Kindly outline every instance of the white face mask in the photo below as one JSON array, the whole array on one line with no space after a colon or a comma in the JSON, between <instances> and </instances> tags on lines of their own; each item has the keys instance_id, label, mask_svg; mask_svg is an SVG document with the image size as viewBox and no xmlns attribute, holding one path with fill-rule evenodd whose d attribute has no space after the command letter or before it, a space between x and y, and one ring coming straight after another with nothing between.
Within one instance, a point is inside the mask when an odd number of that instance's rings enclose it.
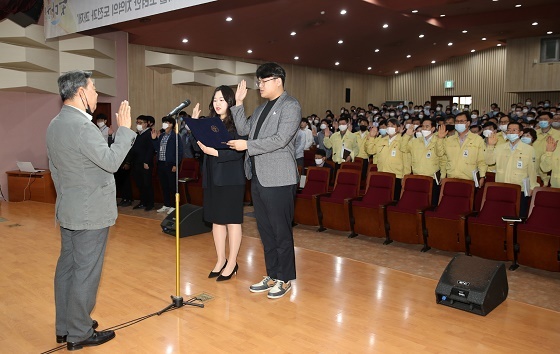
<instances>
[{"instance_id":1,"label":"white face mask","mask_svg":"<svg viewBox=\"0 0 560 354\"><path fill-rule=\"evenodd\" d=\"M137 127L137 131L142 131L143 130L143 126L140 124L138 124Z\"/></svg>"},{"instance_id":2,"label":"white face mask","mask_svg":"<svg viewBox=\"0 0 560 354\"><path fill-rule=\"evenodd\" d=\"M396 116L395 115L395 113L394 112L390 112L389 116L392 117Z\"/></svg>"},{"instance_id":3,"label":"white face mask","mask_svg":"<svg viewBox=\"0 0 560 354\"><path fill-rule=\"evenodd\" d=\"M491 136L492 135L492 131L490 130L484 130L483 132L483 136L487 138Z\"/></svg>"},{"instance_id":4,"label":"white face mask","mask_svg":"<svg viewBox=\"0 0 560 354\"><path fill-rule=\"evenodd\" d=\"M473 119L477 119L478 117L478 115L474 114L472 114L471 117Z\"/></svg>"},{"instance_id":5,"label":"white face mask","mask_svg":"<svg viewBox=\"0 0 560 354\"><path fill-rule=\"evenodd\" d=\"M343 132L347 130L347 125L339 125L339 130Z\"/></svg>"},{"instance_id":6,"label":"white face mask","mask_svg":"<svg viewBox=\"0 0 560 354\"><path fill-rule=\"evenodd\" d=\"M318 124L319 122L319 120L314 120L314 124Z\"/></svg>"},{"instance_id":7,"label":"white face mask","mask_svg":"<svg viewBox=\"0 0 560 354\"><path fill-rule=\"evenodd\" d=\"M323 159L315 159L316 166L317 165L319 165L323 163Z\"/></svg>"},{"instance_id":8,"label":"white face mask","mask_svg":"<svg viewBox=\"0 0 560 354\"><path fill-rule=\"evenodd\" d=\"M388 127L387 130L387 134L391 136L396 134L396 128L394 127Z\"/></svg>"},{"instance_id":9,"label":"white face mask","mask_svg":"<svg viewBox=\"0 0 560 354\"><path fill-rule=\"evenodd\" d=\"M414 131L415 130L420 126L418 124L414 124L413 127Z\"/></svg>"},{"instance_id":10,"label":"white face mask","mask_svg":"<svg viewBox=\"0 0 560 354\"><path fill-rule=\"evenodd\" d=\"M165 121L162 125L162 129L166 130L169 126L170 125L166 122Z\"/></svg>"},{"instance_id":11,"label":"white face mask","mask_svg":"<svg viewBox=\"0 0 560 354\"><path fill-rule=\"evenodd\" d=\"M325 130L327 127L327 125L325 124L321 124L320 127L321 130Z\"/></svg>"},{"instance_id":12,"label":"white face mask","mask_svg":"<svg viewBox=\"0 0 560 354\"><path fill-rule=\"evenodd\" d=\"M437 112L441 111L441 107L436 107L436 111L439 111Z\"/></svg>"},{"instance_id":13,"label":"white face mask","mask_svg":"<svg viewBox=\"0 0 560 354\"><path fill-rule=\"evenodd\" d=\"M407 109L403 109L402 111L403 113L407 113L409 111Z\"/></svg>"},{"instance_id":14,"label":"white face mask","mask_svg":"<svg viewBox=\"0 0 560 354\"><path fill-rule=\"evenodd\" d=\"M507 124L503 125L500 125L499 128L502 132L506 132L507 130Z\"/></svg>"},{"instance_id":15,"label":"white face mask","mask_svg":"<svg viewBox=\"0 0 560 354\"><path fill-rule=\"evenodd\" d=\"M408 123L410 124L406 124L405 127L407 130L411 128L412 126L412 124Z\"/></svg>"},{"instance_id":16,"label":"white face mask","mask_svg":"<svg viewBox=\"0 0 560 354\"><path fill-rule=\"evenodd\" d=\"M523 114L524 113L527 113L528 111L528 109L522 109Z\"/></svg>"},{"instance_id":17,"label":"white face mask","mask_svg":"<svg viewBox=\"0 0 560 354\"><path fill-rule=\"evenodd\" d=\"M417 138L422 138L423 136L423 132L415 132L416 139Z\"/></svg>"},{"instance_id":18,"label":"white face mask","mask_svg":"<svg viewBox=\"0 0 560 354\"><path fill-rule=\"evenodd\" d=\"M427 137L432 134L431 130L422 130L421 132L422 136Z\"/></svg>"},{"instance_id":19,"label":"white face mask","mask_svg":"<svg viewBox=\"0 0 560 354\"><path fill-rule=\"evenodd\" d=\"M106 124L102 121L100 122L98 122L97 125L100 129L101 128Z\"/></svg>"},{"instance_id":20,"label":"white face mask","mask_svg":"<svg viewBox=\"0 0 560 354\"><path fill-rule=\"evenodd\" d=\"M419 118L423 118L425 116L423 114L419 114L418 116Z\"/></svg>"}]
</instances>

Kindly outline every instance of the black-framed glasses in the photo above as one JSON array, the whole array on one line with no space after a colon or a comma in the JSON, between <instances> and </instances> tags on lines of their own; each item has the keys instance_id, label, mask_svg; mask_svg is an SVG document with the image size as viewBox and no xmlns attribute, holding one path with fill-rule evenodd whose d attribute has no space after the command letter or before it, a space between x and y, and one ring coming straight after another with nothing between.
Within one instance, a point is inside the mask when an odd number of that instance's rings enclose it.
<instances>
[{"instance_id":1,"label":"black-framed glasses","mask_svg":"<svg viewBox=\"0 0 560 354\"><path fill-rule=\"evenodd\" d=\"M264 86L265 83L272 80L277 79L277 77L273 77L268 79L263 80L259 80L255 81L256 88L257 87Z\"/></svg>"}]
</instances>

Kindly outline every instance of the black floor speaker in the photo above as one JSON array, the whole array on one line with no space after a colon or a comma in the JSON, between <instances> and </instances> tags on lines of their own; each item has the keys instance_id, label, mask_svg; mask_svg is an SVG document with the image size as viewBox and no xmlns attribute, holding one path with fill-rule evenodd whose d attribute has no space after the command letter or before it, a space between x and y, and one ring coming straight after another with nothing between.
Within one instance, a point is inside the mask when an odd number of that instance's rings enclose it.
<instances>
[{"instance_id":1,"label":"black floor speaker","mask_svg":"<svg viewBox=\"0 0 560 354\"><path fill-rule=\"evenodd\" d=\"M189 204L180 205L179 214L180 221L179 224L179 233L180 237L190 236L210 232L212 228L211 224L204 221L203 216L203 208L199 206ZM161 223L162 231L170 235L175 236L176 232L176 213L174 212L166 217Z\"/></svg>"},{"instance_id":2,"label":"black floor speaker","mask_svg":"<svg viewBox=\"0 0 560 354\"><path fill-rule=\"evenodd\" d=\"M489 313L507 298L508 292L508 286L506 270L504 263L495 261L462 255L457 255L450 261L442 275L435 291L437 303L477 314L484 316Z\"/></svg>"}]
</instances>

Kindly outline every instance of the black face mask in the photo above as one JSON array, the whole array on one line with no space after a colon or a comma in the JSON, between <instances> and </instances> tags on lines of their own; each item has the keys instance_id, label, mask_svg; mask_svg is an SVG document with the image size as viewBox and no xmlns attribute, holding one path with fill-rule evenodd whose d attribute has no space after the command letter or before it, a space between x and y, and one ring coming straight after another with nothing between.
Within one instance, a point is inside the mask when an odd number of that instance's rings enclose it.
<instances>
[{"instance_id":1,"label":"black face mask","mask_svg":"<svg viewBox=\"0 0 560 354\"><path fill-rule=\"evenodd\" d=\"M86 113L90 114L88 115L93 115L93 112L92 112L88 102L87 100L87 96L85 97L86 101L85 105L84 102L81 96L80 97L81 99L83 104L84 104L85 109Z\"/></svg>"},{"instance_id":2,"label":"black face mask","mask_svg":"<svg viewBox=\"0 0 560 354\"><path fill-rule=\"evenodd\" d=\"M359 130L363 132L367 131L367 126L363 125L360 125L359 129L361 129Z\"/></svg>"},{"instance_id":3,"label":"black face mask","mask_svg":"<svg viewBox=\"0 0 560 354\"><path fill-rule=\"evenodd\" d=\"M446 126L445 124L446 130L450 132L455 130L455 126L451 124L447 124Z\"/></svg>"}]
</instances>

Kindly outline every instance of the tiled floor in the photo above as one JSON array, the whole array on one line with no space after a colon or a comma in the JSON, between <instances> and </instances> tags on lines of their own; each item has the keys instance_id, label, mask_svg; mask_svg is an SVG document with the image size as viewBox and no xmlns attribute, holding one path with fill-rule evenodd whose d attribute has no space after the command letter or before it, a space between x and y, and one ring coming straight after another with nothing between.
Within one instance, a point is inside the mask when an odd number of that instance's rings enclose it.
<instances>
[{"instance_id":1,"label":"tiled floor","mask_svg":"<svg viewBox=\"0 0 560 354\"><path fill-rule=\"evenodd\" d=\"M321 233L316 232L316 227L299 225L294 228L294 239L296 247L300 247L390 268L432 279L438 280L448 263L455 254L433 249L424 253L420 252L420 245L411 245L395 242L389 245L383 245L383 239L361 236L351 239L347 238L348 232L343 232L327 230ZM560 293L560 273L548 272L521 266L515 271L507 271L509 290L509 298L537 306L560 312L560 298L556 295ZM245 217L243 227L243 236L259 238L255 220L252 216L253 207L245 207ZM134 210L130 207L123 208L119 206L119 212L124 214L163 220L167 215L158 214L155 210L148 212L141 210ZM156 209L161 206L156 205Z\"/></svg>"}]
</instances>

